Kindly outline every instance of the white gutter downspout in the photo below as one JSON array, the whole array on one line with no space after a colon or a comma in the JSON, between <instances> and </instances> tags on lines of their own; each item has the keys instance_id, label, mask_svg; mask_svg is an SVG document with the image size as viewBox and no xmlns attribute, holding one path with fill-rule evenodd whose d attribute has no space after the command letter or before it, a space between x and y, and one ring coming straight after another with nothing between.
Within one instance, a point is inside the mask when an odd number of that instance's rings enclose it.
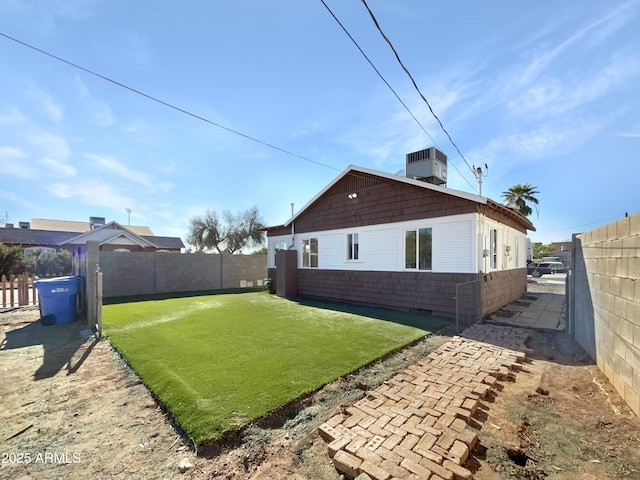
<instances>
[{"instance_id":1,"label":"white gutter downspout","mask_svg":"<svg viewBox=\"0 0 640 480\"><path fill-rule=\"evenodd\" d=\"M291 244L289 248L289 249L293 249L294 245L295 233L294 227L294 223L292 220L291 227ZM292 201L291 206L291 216L293 219L294 213L294 204Z\"/></svg>"}]
</instances>

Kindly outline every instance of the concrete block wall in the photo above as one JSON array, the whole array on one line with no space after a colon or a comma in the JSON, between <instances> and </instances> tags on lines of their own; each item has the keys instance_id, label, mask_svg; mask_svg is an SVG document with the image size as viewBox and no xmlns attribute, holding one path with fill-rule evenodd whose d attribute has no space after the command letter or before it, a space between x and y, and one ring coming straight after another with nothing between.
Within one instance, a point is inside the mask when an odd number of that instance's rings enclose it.
<instances>
[{"instance_id":1,"label":"concrete block wall","mask_svg":"<svg viewBox=\"0 0 640 480\"><path fill-rule=\"evenodd\" d=\"M165 254L155 254L156 284L156 292L171 293L184 291L205 290L214 290L223 288L220 276L215 273L220 271L220 255L186 254L177 255L164 253ZM190 287L197 286L197 288Z\"/></svg>"},{"instance_id":2,"label":"concrete block wall","mask_svg":"<svg viewBox=\"0 0 640 480\"><path fill-rule=\"evenodd\" d=\"M640 213L573 237L573 270L569 286L570 296L569 317L570 327L575 339L595 361L636 415L640 415Z\"/></svg>"},{"instance_id":3,"label":"concrete block wall","mask_svg":"<svg viewBox=\"0 0 640 480\"><path fill-rule=\"evenodd\" d=\"M264 281L267 277L267 255L237 255L223 254L217 255L222 263L221 268L222 273L221 278L222 284L222 288L237 288L243 286L252 287L262 286Z\"/></svg>"},{"instance_id":4,"label":"concrete block wall","mask_svg":"<svg viewBox=\"0 0 640 480\"><path fill-rule=\"evenodd\" d=\"M120 253L100 251L98 262L103 273L103 294L105 298L122 296L214 290L247 286L259 286L267 274L267 255L192 254L137 252Z\"/></svg>"},{"instance_id":5,"label":"concrete block wall","mask_svg":"<svg viewBox=\"0 0 640 480\"><path fill-rule=\"evenodd\" d=\"M98 263L103 273L103 297L110 297L140 295L156 293L155 266L155 253L139 252L117 253L100 251Z\"/></svg>"}]
</instances>

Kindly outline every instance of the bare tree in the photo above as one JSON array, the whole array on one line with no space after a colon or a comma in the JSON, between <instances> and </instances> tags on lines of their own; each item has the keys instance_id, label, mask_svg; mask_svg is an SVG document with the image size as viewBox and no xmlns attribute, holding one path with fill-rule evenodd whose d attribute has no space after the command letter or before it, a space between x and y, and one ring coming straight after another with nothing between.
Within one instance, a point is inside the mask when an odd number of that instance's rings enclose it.
<instances>
[{"instance_id":1,"label":"bare tree","mask_svg":"<svg viewBox=\"0 0 640 480\"><path fill-rule=\"evenodd\" d=\"M220 253L235 253L249 246L260 246L264 241L264 231L261 230L264 226L257 207L253 207L243 212L239 212L235 214L228 210L223 211L221 219L216 211L208 211L201 217L195 217L190 220L190 229L187 239L188 243L194 246L198 252L214 250Z\"/></svg>"}]
</instances>

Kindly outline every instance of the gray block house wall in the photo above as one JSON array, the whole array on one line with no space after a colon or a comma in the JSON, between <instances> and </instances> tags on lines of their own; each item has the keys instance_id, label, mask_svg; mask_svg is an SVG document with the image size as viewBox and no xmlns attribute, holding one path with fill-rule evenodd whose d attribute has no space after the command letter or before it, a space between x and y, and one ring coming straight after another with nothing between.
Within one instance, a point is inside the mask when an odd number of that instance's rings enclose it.
<instances>
[{"instance_id":1,"label":"gray block house wall","mask_svg":"<svg viewBox=\"0 0 640 480\"><path fill-rule=\"evenodd\" d=\"M112 297L213 290L253 286L260 286L267 275L267 255L197 254L185 254L157 252L130 252L124 253L100 251L98 262L103 273L103 297L108 298Z\"/></svg>"},{"instance_id":2,"label":"gray block house wall","mask_svg":"<svg viewBox=\"0 0 640 480\"><path fill-rule=\"evenodd\" d=\"M573 269L569 284L569 328L576 340L595 361L636 415L640 415L640 213L638 213L585 233L574 235L572 251Z\"/></svg>"}]
</instances>

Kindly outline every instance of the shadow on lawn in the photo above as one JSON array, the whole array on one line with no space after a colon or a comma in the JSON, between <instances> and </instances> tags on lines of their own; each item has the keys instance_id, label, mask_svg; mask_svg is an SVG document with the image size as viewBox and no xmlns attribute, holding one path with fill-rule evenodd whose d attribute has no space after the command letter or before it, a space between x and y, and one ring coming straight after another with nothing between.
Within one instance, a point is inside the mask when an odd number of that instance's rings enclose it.
<instances>
[{"instance_id":1,"label":"shadow on lawn","mask_svg":"<svg viewBox=\"0 0 640 480\"><path fill-rule=\"evenodd\" d=\"M317 308L348 313L381 320L416 328L429 332L436 332L452 322L453 319L427 314L408 312L377 307L336 302L304 297L299 297L291 300L301 305Z\"/></svg>"},{"instance_id":2,"label":"shadow on lawn","mask_svg":"<svg viewBox=\"0 0 640 480\"><path fill-rule=\"evenodd\" d=\"M146 301L163 300L175 298L181 298L230 294L240 294L265 291L264 287L248 287L244 288L240 288L213 290L163 293L129 296L111 297L103 299L103 305L140 302Z\"/></svg>"}]
</instances>

